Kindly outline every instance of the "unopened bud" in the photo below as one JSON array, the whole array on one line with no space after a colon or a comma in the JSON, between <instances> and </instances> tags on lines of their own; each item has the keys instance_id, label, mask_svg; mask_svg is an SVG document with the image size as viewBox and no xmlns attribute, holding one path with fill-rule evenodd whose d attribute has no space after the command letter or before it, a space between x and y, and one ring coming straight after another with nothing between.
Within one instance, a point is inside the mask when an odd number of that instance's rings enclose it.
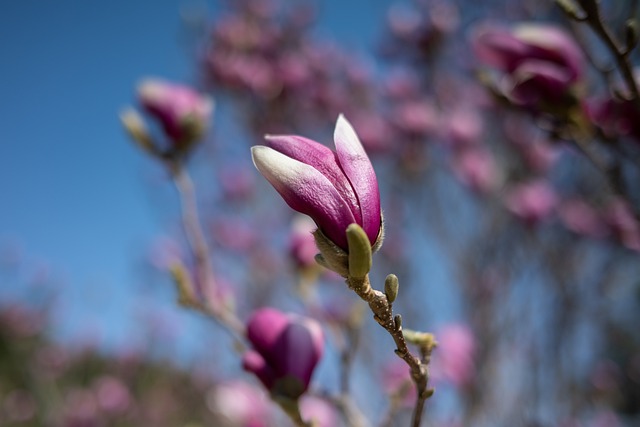
<instances>
[{"instance_id":1,"label":"unopened bud","mask_svg":"<svg viewBox=\"0 0 640 427\"><path fill-rule=\"evenodd\" d=\"M142 118L135 110L128 108L120 113L120 119L125 129L129 134L137 145L138 145L144 150L151 153L155 153L156 149L152 139Z\"/></svg>"},{"instance_id":2,"label":"unopened bud","mask_svg":"<svg viewBox=\"0 0 640 427\"><path fill-rule=\"evenodd\" d=\"M356 278L363 278L369 273L372 263L372 251L371 244L363 228L357 224L353 223L348 226L346 232L349 250L348 255L348 262L349 276Z\"/></svg>"},{"instance_id":3,"label":"unopened bud","mask_svg":"<svg viewBox=\"0 0 640 427\"><path fill-rule=\"evenodd\" d=\"M183 306L187 307L191 307L197 304L197 300L195 294L193 284L189 275L184 266L180 262L176 262L170 267L170 271L178 292L178 303Z\"/></svg>"},{"instance_id":4,"label":"unopened bud","mask_svg":"<svg viewBox=\"0 0 640 427\"><path fill-rule=\"evenodd\" d=\"M403 335L406 341L419 347L424 348L430 350L437 346L437 343L435 337L432 333L420 332L407 329L403 329Z\"/></svg>"},{"instance_id":5,"label":"unopened bud","mask_svg":"<svg viewBox=\"0 0 640 427\"><path fill-rule=\"evenodd\" d=\"M396 299L398 294L399 288L399 282L397 276L393 274L389 274L385 279L384 290L386 296L389 303L393 303Z\"/></svg>"}]
</instances>

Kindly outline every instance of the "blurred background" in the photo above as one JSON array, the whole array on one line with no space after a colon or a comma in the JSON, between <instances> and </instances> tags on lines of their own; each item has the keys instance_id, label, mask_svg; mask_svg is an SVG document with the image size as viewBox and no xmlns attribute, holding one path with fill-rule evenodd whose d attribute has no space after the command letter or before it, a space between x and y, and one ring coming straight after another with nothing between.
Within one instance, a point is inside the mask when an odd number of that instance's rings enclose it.
<instances>
[{"instance_id":1,"label":"blurred background","mask_svg":"<svg viewBox=\"0 0 640 427\"><path fill-rule=\"evenodd\" d=\"M322 322L328 346L302 411L327 426L347 425L334 401L347 375L353 400L371 425L408 425L413 400L403 365L397 365L392 342L336 276L319 270L293 243L303 220L291 211L252 166L248 147L261 143L263 134L300 134L330 145L337 114L344 113L360 136L378 174L386 229L385 245L374 257L373 284L380 289L388 272L400 277L400 294L394 306L408 328L434 332L439 342L430 371L437 394L428 401L424 426L640 426L640 172L640 132L636 125L637 106L610 49L589 27L570 18L553 2L407 0L297 1L153 1L5 2L0 6L1 99L0 162L0 344L0 426L277 426L289 423L250 375L242 371L233 340L216 322L178 305L172 272L177 262L189 271L196 265L182 227L179 195L164 164L132 143L117 115L127 106L137 108L136 85L149 76L189 85L212 97L216 105L208 134L185 157L196 190L200 217L222 301L244 320L257 307L269 306L308 315ZM620 46L634 47L634 34L627 22L638 17L637 1L601 1L602 18ZM163 140L161 128L148 120L155 139ZM632 66L639 61L634 50L625 56ZM348 367L343 362L345 353L354 359Z\"/></svg>"}]
</instances>

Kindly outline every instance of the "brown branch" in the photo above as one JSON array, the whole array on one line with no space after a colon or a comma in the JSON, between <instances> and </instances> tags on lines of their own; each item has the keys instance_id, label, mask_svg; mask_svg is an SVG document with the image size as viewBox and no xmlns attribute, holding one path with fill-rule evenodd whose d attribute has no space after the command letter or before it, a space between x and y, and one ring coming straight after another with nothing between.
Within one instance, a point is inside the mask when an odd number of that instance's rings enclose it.
<instances>
[{"instance_id":1,"label":"brown branch","mask_svg":"<svg viewBox=\"0 0 640 427\"><path fill-rule=\"evenodd\" d=\"M367 303L374 314L374 318L378 324L384 328L392 337L397 347L395 352L409 367L412 380L414 382L417 392L417 398L412 419L412 426L416 427L420 426L426 400L433 394L433 389L427 389L429 377L427 366L418 358L411 353L408 347L402 328L402 323L400 315L393 316L392 305L388 300L385 294L371 287L368 274L362 278L350 277L346 279L347 285L362 299Z\"/></svg>"},{"instance_id":2,"label":"brown branch","mask_svg":"<svg viewBox=\"0 0 640 427\"><path fill-rule=\"evenodd\" d=\"M602 20L598 3L596 0L580 0L579 3L582 7L586 15L584 20L600 38L611 53L630 93L637 107L640 107L640 92L636 81L633 74L633 70L629 59L629 55L632 50L629 46L622 48L609 29Z\"/></svg>"}]
</instances>

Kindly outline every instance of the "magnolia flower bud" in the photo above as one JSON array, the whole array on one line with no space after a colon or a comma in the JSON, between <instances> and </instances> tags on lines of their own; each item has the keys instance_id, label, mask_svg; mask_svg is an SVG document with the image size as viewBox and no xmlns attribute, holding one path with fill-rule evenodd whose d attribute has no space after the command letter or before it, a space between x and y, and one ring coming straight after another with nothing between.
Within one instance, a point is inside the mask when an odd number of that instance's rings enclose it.
<instances>
[{"instance_id":1,"label":"magnolia flower bud","mask_svg":"<svg viewBox=\"0 0 640 427\"><path fill-rule=\"evenodd\" d=\"M345 252L349 251L346 231L348 226L354 223L362 227L372 247L376 248L380 245L382 233L382 220L378 184L374 170L354 130L344 116L339 115L334 134L336 152L316 142L299 136L286 135L266 136L267 146L253 146L252 155L255 166L280 194L288 205L295 210L310 216L315 222L324 236Z\"/></svg>"},{"instance_id":2,"label":"magnolia flower bud","mask_svg":"<svg viewBox=\"0 0 640 427\"><path fill-rule=\"evenodd\" d=\"M256 311L250 318L247 327L247 337L254 348L243 355L243 367L248 371L254 373L267 389L276 397L295 400L307 390L313 372L323 353L324 345L323 333L319 324L312 319L291 314L286 314L272 308L266 308Z\"/></svg>"},{"instance_id":3,"label":"magnolia flower bud","mask_svg":"<svg viewBox=\"0 0 640 427\"><path fill-rule=\"evenodd\" d=\"M140 103L143 109L158 121L174 150L182 150L186 149L203 137L208 127L210 116L213 110L213 101L208 97L200 94L189 87L172 83L157 79L146 79L138 87L138 95Z\"/></svg>"}]
</instances>

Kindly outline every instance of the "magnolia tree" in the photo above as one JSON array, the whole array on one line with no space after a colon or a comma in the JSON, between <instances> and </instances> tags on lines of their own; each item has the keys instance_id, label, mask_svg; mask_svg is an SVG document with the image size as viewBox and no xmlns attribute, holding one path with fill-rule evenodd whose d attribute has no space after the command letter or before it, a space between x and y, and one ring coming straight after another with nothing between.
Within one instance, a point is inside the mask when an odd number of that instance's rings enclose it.
<instances>
[{"instance_id":1,"label":"magnolia tree","mask_svg":"<svg viewBox=\"0 0 640 427\"><path fill-rule=\"evenodd\" d=\"M640 338L637 331L640 284L640 126L640 95L634 69L638 31L636 1L490 2L486 5L429 0L392 4L375 51L352 53L337 40L322 40L312 30L317 10L310 3L246 0L230 4L201 35L196 62L200 78L193 86L146 78L138 88L139 109L126 110L120 118L131 137L174 180L180 198L186 255L168 255L162 265L175 283L180 304L217 322L211 331L222 349L220 385L242 380L246 390L260 385L281 412L250 416L260 405L238 389L221 387L212 399L226 426L282 425L284 414L294 425L583 426L633 426L640 421ZM198 176L199 199L190 172Z\"/></svg>"}]
</instances>

